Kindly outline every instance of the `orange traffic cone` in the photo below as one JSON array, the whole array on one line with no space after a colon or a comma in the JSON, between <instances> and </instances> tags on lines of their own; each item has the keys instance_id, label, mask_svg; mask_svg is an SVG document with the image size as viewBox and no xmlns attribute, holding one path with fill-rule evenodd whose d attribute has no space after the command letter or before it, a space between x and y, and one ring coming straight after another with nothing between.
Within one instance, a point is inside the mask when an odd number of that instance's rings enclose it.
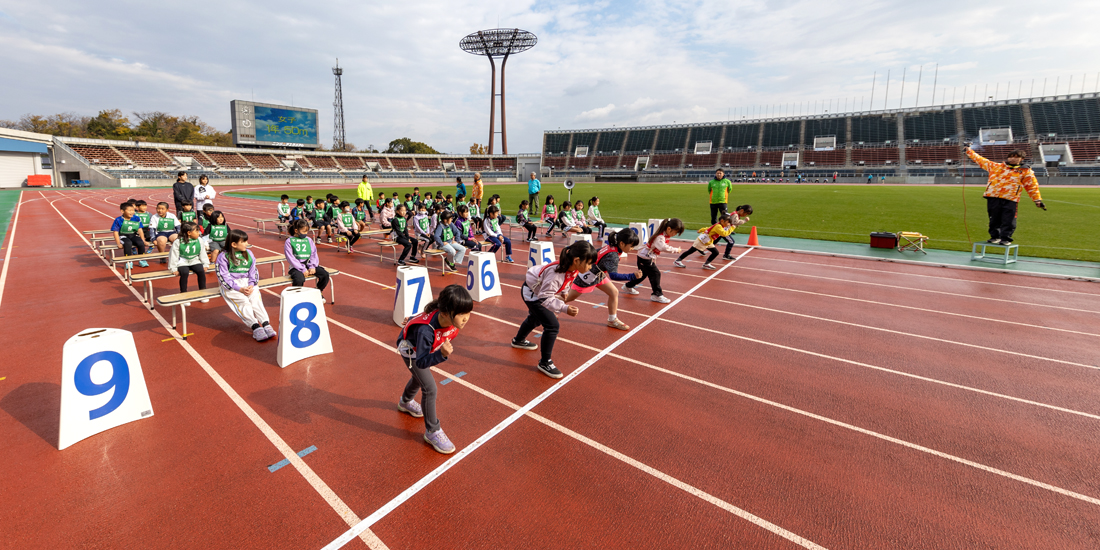
<instances>
[{"instance_id":1,"label":"orange traffic cone","mask_svg":"<svg viewBox=\"0 0 1100 550\"><path fill-rule=\"evenodd\" d=\"M750 233L747 244L749 246L755 247L760 246L758 239L756 226L753 226Z\"/></svg>"}]
</instances>

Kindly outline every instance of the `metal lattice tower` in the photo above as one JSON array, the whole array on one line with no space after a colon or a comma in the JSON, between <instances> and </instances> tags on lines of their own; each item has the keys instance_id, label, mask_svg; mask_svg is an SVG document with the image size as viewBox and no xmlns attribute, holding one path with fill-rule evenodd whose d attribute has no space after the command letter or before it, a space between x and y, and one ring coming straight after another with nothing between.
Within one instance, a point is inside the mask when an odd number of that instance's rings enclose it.
<instances>
[{"instance_id":1,"label":"metal lattice tower","mask_svg":"<svg viewBox=\"0 0 1100 550\"><path fill-rule=\"evenodd\" d=\"M341 77L344 70L339 67L337 58L336 67L333 68L333 73L335 77L334 123L334 132L332 149L335 151L342 151L346 149L346 139L344 119L344 114L342 98L342 90Z\"/></svg>"},{"instance_id":2,"label":"metal lattice tower","mask_svg":"<svg viewBox=\"0 0 1100 550\"><path fill-rule=\"evenodd\" d=\"M488 153L493 154L495 133L496 94L496 66L494 58L502 58L500 82L500 99L502 150L504 154L508 154L506 126L504 67L510 55L528 50L537 43L537 38L532 32L517 29L494 29L479 31L466 36L460 42L460 48L469 53L476 55L485 55L489 59L492 69L490 127Z\"/></svg>"}]
</instances>

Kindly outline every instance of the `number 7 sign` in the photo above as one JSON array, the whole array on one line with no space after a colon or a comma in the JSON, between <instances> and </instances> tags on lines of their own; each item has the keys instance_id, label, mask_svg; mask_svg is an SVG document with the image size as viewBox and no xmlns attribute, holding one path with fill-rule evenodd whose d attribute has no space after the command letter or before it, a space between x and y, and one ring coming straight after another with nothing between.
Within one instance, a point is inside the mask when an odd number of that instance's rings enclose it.
<instances>
[{"instance_id":1,"label":"number 7 sign","mask_svg":"<svg viewBox=\"0 0 1100 550\"><path fill-rule=\"evenodd\" d=\"M58 449L64 449L81 440L126 423L154 415L132 334L124 329L86 329L69 339L63 346L61 402Z\"/></svg>"}]
</instances>

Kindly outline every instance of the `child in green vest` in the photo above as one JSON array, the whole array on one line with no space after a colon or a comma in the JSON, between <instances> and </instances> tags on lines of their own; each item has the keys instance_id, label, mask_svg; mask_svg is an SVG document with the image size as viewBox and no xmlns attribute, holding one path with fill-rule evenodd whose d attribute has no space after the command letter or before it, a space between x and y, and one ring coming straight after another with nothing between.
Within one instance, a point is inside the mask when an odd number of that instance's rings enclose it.
<instances>
[{"instance_id":1,"label":"child in green vest","mask_svg":"<svg viewBox=\"0 0 1100 550\"><path fill-rule=\"evenodd\" d=\"M390 221L392 230L395 237L394 240L404 248L397 263L402 266L406 265L406 257L410 263L416 264L420 261L416 258L417 252L418 240L414 237L410 235L410 221L407 215L407 211L404 204L400 204L397 208L395 215ZM408 258L411 251L412 257Z\"/></svg>"},{"instance_id":2,"label":"child in green vest","mask_svg":"<svg viewBox=\"0 0 1100 550\"><path fill-rule=\"evenodd\" d=\"M280 201L277 206L277 215L280 224L284 224L290 222L291 206L289 203L289 195L284 194L280 197ZM278 228L279 234L283 234L283 227L279 224Z\"/></svg>"},{"instance_id":3,"label":"child in green vest","mask_svg":"<svg viewBox=\"0 0 1100 550\"><path fill-rule=\"evenodd\" d=\"M134 253L145 254L146 244L143 234L143 226L141 220L135 216L135 205L128 200L120 205L121 216L115 218L111 228L117 245L123 249L124 255L128 256ZM139 267L148 267L148 263L143 260L139 262ZM127 264L127 269L132 269L132 262Z\"/></svg>"},{"instance_id":4,"label":"child in green vest","mask_svg":"<svg viewBox=\"0 0 1100 550\"><path fill-rule=\"evenodd\" d=\"M557 211L553 195L548 195L544 204L541 219L548 224L548 227L546 235L548 237L552 236L553 230L557 224Z\"/></svg>"},{"instance_id":5,"label":"child in green vest","mask_svg":"<svg viewBox=\"0 0 1100 550\"><path fill-rule=\"evenodd\" d=\"M233 311L252 331L255 341L263 341L276 336L275 330L270 326L267 312L262 300L262 294L258 286L259 278L254 256L247 248L248 235L240 229L234 229L229 232L226 242L225 253L220 255L216 261L216 270L219 278L221 294Z\"/></svg>"},{"instance_id":6,"label":"child in green vest","mask_svg":"<svg viewBox=\"0 0 1100 550\"><path fill-rule=\"evenodd\" d=\"M179 214L179 218L180 222L197 222L198 217L197 212L193 210L193 205L190 203L184 203L182 206L182 210Z\"/></svg>"},{"instance_id":7,"label":"child in green vest","mask_svg":"<svg viewBox=\"0 0 1100 550\"><path fill-rule=\"evenodd\" d=\"M187 292L189 274L195 273L198 283L198 288L202 290L207 288L205 270L210 264L206 242L201 237L201 232L197 224L193 222L185 222L180 225L181 236L173 241L169 254L168 263L168 270L174 274L179 274L179 289L181 293ZM209 299L203 299L202 303L207 303Z\"/></svg>"},{"instance_id":8,"label":"child in green vest","mask_svg":"<svg viewBox=\"0 0 1100 550\"><path fill-rule=\"evenodd\" d=\"M151 213L147 212L147 202L143 200L134 200L135 208L135 214L142 222L145 232L145 241L153 241L153 233L151 223Z\"/></svg>"},{"instance_id":9,"label":"child in green vest","mask_svg":"<svg viewBox=\"0 0 1100 550\"><path fill-rule=\"evenodd\" d=\"M340 235L347 239L347 252L350 254L354 253L353 246L361 237L355 216L349 202L345 201L340 204L341 211L336 217L337 228Z\"/></svg>"},{"instance_id":10,"label":"child in green vest","mask_svg":"<svg viewBox=\"0 0 1100 550\"><path fill-rule=\"evenodd\" d=\"M213 211L207 219L208 223L206 233L207 241L208 246L212 253L212 261L216 262L219 255L225 248L230 229L227 224L224 216L221 211Z\"/></svg>"},{"instance_id":11,"label":"child in green vest","mask_svg":"<svg viewBox=\"0 0 1100 550\"><path fill-rule=\"evenodd\" d=\"M180 222L173 214L168 211L169 206L167 202L159 202L156 208L156 213L151 217L150 224L154 232L154 242L159 252L165 252L172 243L177 239Z\"/></svg>"},{"instance_id":12,"label":"child in green vest","mask_svg":"<svg viewBox=\"0 0 1100 550\"><path fill-rule=\"evenodd\" d=\"M319 265L319 260L315 243L309 238L310 224L305 220L296 220L290 224L290 236L284 244L284 253L290 266L288 273L292 280L292 286L303 286L306 278L310 276L316 276L318 290L324 290L329 282L329 275L325 269Z\"/></svg>"}]
</instances>

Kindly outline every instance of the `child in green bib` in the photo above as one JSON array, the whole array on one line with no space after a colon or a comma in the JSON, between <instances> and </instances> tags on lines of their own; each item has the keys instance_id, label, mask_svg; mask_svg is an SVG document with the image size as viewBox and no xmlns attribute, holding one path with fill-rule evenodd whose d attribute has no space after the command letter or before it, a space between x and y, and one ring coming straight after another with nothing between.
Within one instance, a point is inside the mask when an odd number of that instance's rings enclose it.
<instances>
[{"instance_id":1,"label":"child in green bib","mask_svg":"<svg viewBox=\"0 0 1100 550\"><path fill-rule=\"evenodd\" d=\"M169 252L168 265L168 270L179 275L179 289L180 293L187 292L189 275L193 273L197 278L199 290L207 289L205 270L210 266L207 243L201 237L201 232L197 224L193 222L185 222L180 225L181 236L173 241ZM203 303L210 301L203 299Z\"/></svg>"},{"instance_id":2,"label":"child in green bib","mask_svg":"<svg viewBox=\"0 0 1100 550\"><path fill-rule=\"evenodd\" d=\"M353 246L361 237L357 221L349 202L345 201L340 204L340 211L336 216L337 229L340 235L347 239L347 252L350 254L354 253Z\"/></svg>"},{"instance_id":3,"label":"child in green bib","mask_svg":"<svg viewBox=\"0 0 1100 550\"><path fill-rule=\"evenodd\" d=\"M216 262L218 257L219 253L225 250L227 240L230 230L226 222L224 214L220 211L215 211L207 218L208 224L206 234L209 249L212 251L212 261Z\"/></svg>"}]
</instances>

